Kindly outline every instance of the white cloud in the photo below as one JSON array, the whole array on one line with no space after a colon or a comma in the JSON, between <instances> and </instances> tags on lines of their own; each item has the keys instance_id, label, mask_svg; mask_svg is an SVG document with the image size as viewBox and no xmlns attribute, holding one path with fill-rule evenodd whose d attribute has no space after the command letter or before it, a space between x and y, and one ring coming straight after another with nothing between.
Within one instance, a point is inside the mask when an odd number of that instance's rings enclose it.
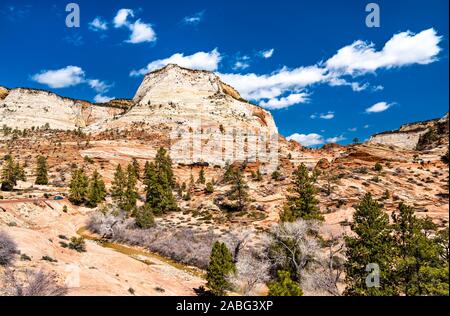
<instances>
[{"instance_id":1,"label":"white cloud","mask_svg":"<svg viewBox=\"0 0 450 316\"><path fill-rule=\"evenodd\" d=\"M317 117L317 115L315 114L313 114L311 115L310 116L311 119L316 119Z\"/></svg>"},{"instance_id":2,"label":"white cloud","mask_svg":"<svg viewBox=\"0 0 450 316\"><path fill-rule=\"evenodd\" d=\"M221 59L221 55L216 48L210 52L198 52L192 55L186 56L184 54L180 53L175 54L165 59L156 60L150 63L144 68L137 70L131 71L130 76L138 76L147 74L147 73L164 67L169 64L176 64L182 67L193 69L201 70L216 71L218 67L219 63Z\"/></svg>"},{"instance_id":3,"label":"white cloud","mask_svg":"<svg viewBox=\"0 0 450 316\"><path fill-rule=\"evenodd\" d=\"M187 16L183 18L183 22L186 24L195 25L199 24L203 19L205 12L205 10L198 12L194 14L191 16Z\"/></svg>"},{"instance_id":4,"label":"white cloud","mask_svg":"<svg viewBox=\"0 0 450 316\"><path fill-rule=\"evenodd\" d=\"M110 101L114 99L114 97L110 97L99 94L97 94L94 98L94 102L99 103L105 103Z\"/></svg>"},{"instance_id":5,"label":"white cloud","mask_svg":"<svg viewBox=\"0 0 450 316\"><path fill-rule=\"evenodd\" d=\"M371 126L367 124L363 126L365 127L364 128L366 129L370 127Z\"/></svg>"},{"instance_id":6,"label":"white cloud","mask_svg":"<svg viewBox=\"0 0 450 316\"><path fill-rule=\"evenodd\" d=\"M136 44L146 42L151 42L156 41L157 37L155 32L153 29L151 24L144 23L139 20L138 20L132 24L129 25L129 29L131 30L131 34L129 40L126 41L129 43Z\"/></svg>"},{"instance_id":7,"label":"white cloud","mask_svg":"<svg viewBox=\"0 0 450 316\"><path fill-rule=\"evenodd\" d=\"M86 84L90 87L98 93L94 98L94 101L98 103L104 103L114 98L104 96L103 94L109 91L112 86L103 81L96 79L86 79L84 70L82 68L75 66L68 66L62 69L54 70L44 70L39 73L32 76L32 80L37 82L48 86L52 88L65 88L82 84Z\"/></svg>"},{"instance_id":8,"label":"white cloud","mask_svg":"<svg viewBox=\"0 0 450 316\"><path fill-rule=\"evenodd\" d=\"M327 143L336 143L340 142L344 140L346 140L346 138L342 135L339 136L328 138L326 140Z\"/></svg>"},{"instance_id":9,"label":"white cloud","mask_svg":"<svg viewBox=\"0 0 450 316\"><path fill-rule=\"evenodd\" d=\"M316 66L312 66L308 67L301 67L290 70L286 68L282 68L282 69L269 75L259 75L252 73L241 75L243 74L219 74L223 81L236 88L244 98L260 101L262 99L270 99L278 97L285 93L296 91L300 91L307 86L320 82L326 79L325 74L325 70Z\"/></svg>"},{"instance_id":10,"label":"white cloud","mask_svg":"<svg viewBox=\"0 0 450 316\"><path fill-rule=\"evenodd\" d=\"M286 138L288 139L286 140L292 140L297 142L303 146L314 146L323 144L325 142L324 137L320 135L315 133L305 134L301 134L295 133Z\"/></svg>"},{"instance_id":11,"label":"white cloud","mask_svg":"<svg viewBox=\"0 0 450 316\"><path fill-rule=\"evenodd\" d=\"M108 29L108 27L107 22L103 20L99 17L96 17L93 21L89 23L89 29L93 30L94 31L104 31Z\"/></svg>"},{"instance_id":12,"label":"white cloud","mask_svg":"<svg viewBox=\"0 0 450 316\"><path fill-rule=\"evenodd\" d=\"M274 110L279 109L286 108L295 104L308 102L308 94L304 92L300 93L290 94L289 96L280 98L274 98L267 100L269 101L264 101L260 102L260 106L261 106L267 109L271 109Z\"/></svg>"},{"instance_id":13,"label":"white cloud","mask_svg":"<svg viewBox=\"0 0 450 316\"><path fill-rule=\"evenodd\" d=\"M273 47L272 49L261 51L260 54L263 58L267 59L272 57L274 52L274 51Z\"/></svg>"},{"instance_id":14,"label":"white cloud","mask_svg":"<svg viewBox=\"0 0 450 316\"><path fill-rule=\"evenodd\" d=\"M109 91L109 90L111 87L111 85L108 85L106 82L98 80L99 79L91 79L87 81L90 87L92 88L99 93L103 93Z\"/></svg>"},{"instance_id":15,"label":"white cloud","mask_svg":"<svg viewBox=\"0 0 450 316\"><path fill-rule=\"evenodd\" d=\"M334 118L335 117L334 112L329 111L328 113L324 113L320 114L319 118L320 117L322 119L329 120Z\"/></svg>"},{"instance_id":16,"label":"white cloud","mask_svg":"<svg viewBox=\"0 0 450 316\"><path fill-rule=\"evenodd\" d=\"M121 26L126 26L130 23L128 23L128 18L129 16L134 17L134 11L130 9L120 9L114 18L113 22L115 27L118 28L123 27Z\"/></svg>"},{"instance_id":17,"label":"white cloud","mask_svg":"<svg viewBox=\"0 0 450 316\"><path fill-rule=\"evenodd\" d=\"M357 128L355 127L353 128L348 128L348 131L352 132L356 132L357 130Z\"/></svg>"},{"instance_id":18,"label":"white cloud","mask_svg":"<svg viewBox=\"0 0 450 316\"><path fill-rule=\"evenodd\" d=\"M396 34L388 41L385 44L381 51L376 51L374 44L359 40L348 46L342 48L331 58L326 61L326 67L330 70L345 74L358 75L376 71L381 68L388 68L400 67L413 64L428 64L434 62L441 49L438 45L443 37L437 35L436 31L431 28L416 34L409 31Z\"/></svg>"},{"instance_id":19,"label":"white cloud","mask_svg":"<svg viewBox=\"0 0 450 316\"><path fill-rule=\"evenodd\" d=\"M32 81L33 80L39 83L47 85L52 88L64 88L77 85L84 82L85 73L80 67L74 66L68 66L62 69L54 70L44 70L39 73L32 76Z\"/></svg>"},{"instance_id":20,"label":"white cloud","mask_svg":"<svg viewBox=\"0 0 450 316\"><path fill-rule=\"evenodd\" d=\"M250 67L250 62L249 64L250 58L249 56L241 56L243 57L238 57L233 67L234 70L242 70L246 69Z\"/></svg>"},{"instance_id":21,"label":"white cloud","mask_svg":"<svg viewBox=\"0 0 450 316\"><path fill-rule=\"evenodd\" d=\"M379 102L366 109L366 113L377 113L385 111L390 108L393 104L393 103L388 104L387 102Z\"/></svg>"}]
</instances>

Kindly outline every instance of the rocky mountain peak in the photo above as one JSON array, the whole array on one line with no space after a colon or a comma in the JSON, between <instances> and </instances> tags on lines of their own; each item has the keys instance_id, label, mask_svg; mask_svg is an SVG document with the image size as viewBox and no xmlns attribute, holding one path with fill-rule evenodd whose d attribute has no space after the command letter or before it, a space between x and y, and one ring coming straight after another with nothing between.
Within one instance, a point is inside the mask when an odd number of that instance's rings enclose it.
<instances>
[{"instance_id":1,"label":"rocky mountain peak","mask_svg":"<svg viewBox=\"0 0 450 316\"><path fill-rule=\"evenodd\" d=\"M212 72L201 70L194 70L181 67L175 64L170 64L162 68L149 73L145 76L133 100L138 104L148 104L152 99L156 99L160 101L167 101L169 98L171 102L176 102L176 100L211 96L217 94L224 94L239 100L243 100L236 90L222 82L218 76Z\"/></svg>"}]
</instances>

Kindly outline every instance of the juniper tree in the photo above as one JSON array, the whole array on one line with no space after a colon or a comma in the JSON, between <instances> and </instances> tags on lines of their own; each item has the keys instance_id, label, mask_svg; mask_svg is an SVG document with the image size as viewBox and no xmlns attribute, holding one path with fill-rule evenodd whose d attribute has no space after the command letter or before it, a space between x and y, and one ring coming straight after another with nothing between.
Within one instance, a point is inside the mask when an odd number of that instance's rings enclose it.
<instances>
[{"instance_id":1,"label":"juniper tree","mask_svg":"<svg viewBox=\"0 0 450 316\"><path fill-rule=\"evenodd\" d=\"M37 160L36 177L35 184L38 185L47 185L48 183L47 158L43 156L38 156Z\"/></svg>"},{"instance_id":2,"label":"juniper tree","mask_svg":"<svg viewBox=\"0 0 450 316\"><path fill-rule=\"evenodd\" d=\"M104 200L106 194L106 190L104 182L101 178L100 174L95 170L92 175L91 179L90 179L88 188L87 193L87 198L86 205L89 207L96 207L100 202Z\"/></svg>"},{"instance_id":3,"label":"juniper tree","mask_svg":"<svg viewBox=\"0 0 450 316\"><path fill-rule=\"evenodd\" d=\"M293 222L299 219L311 220L312 219L323 221L323 216L320 214L318 206L318 201L316 197L316 189L314 186L315 178L309 175L307 167L302 163L294 172L292 181L293 187L289 190L291 194L287 196L287 201L280 216L281 221Z\"/></svg>"},{"instance_id":4,"label":"juniper tree","mask_svg":"<svg viewBox=\"0 0 450 316\"><path fill-rule=\"evenodd\" d=\"M213 294L217 296L224 296L226 293L226 291L231 289L231 285L227 279L229 275L235 271L235 266L232 255L227 246L223 243L216 241L213 245L210 257L210 261L207 270L206 281L207 279L207 286L211 292Z\"/></svg>"},{"instance_id":5,"label":"juniper tree","mask_svg":"<svg viewBox=\"0 0 450 316\"><path fill-rule=\"evenodd\" d=\"M298 283L292 280L288 271L279 270L277 273L277 279L274 281L268 284L269 291L268 296L302 296L303 292Z\"/></svg>"},{"instance_id":6,"label":"juniper tree","mask_svg":"<svg viewBox=\"0 0 450 316\"><path fill-rule=\"evenodd\" d=\"M413 208L400 202L397 212L392 213L396 254L394 278L396 284L399 292L406 296L439 295L448 295L449 290L448 277L448 248L447 249L447 256L442 245L446 243L448 247L448 232L446 237L442 232L435 238L429 236L436 235L436 227L428 218L420 219L415 216Z\"/></svg>"},{"instance_id":7,"label":"juniper tree","mask_svg":"<svg viewBox=\"0 0 450 316\"><path fill-rule=\"evenodd\" d=\"M237 170L237 171L233 173L232 180L232 186L227 194L230 200L236 201L236 205L235 207L237 211L242 211L246 208L249 197L248 190L249 188L244 179L243 174L241 170Z\"/></svg>"},{"instance_id":8,"label":"juniper tree","mask_svg":"<svg viewBox=\"0 0 450 316\"><path fill-rule=\"evenodd\" d=\"M371 194L367 193L356 208L351 226L354 236L349 236L345 237L346 251L347 262L345 263L346 283L345 295L367 296L394 295L398 293L392 283L393 255L393 244L389 222L389 218L378 203L373 199ZM378 265L379 271L379 286L368 287L366 283L366 279L370 273L366 269L373 269L377 266L367 266L370 264L374 264Z\"/></svg>"},{"instance_id":9,"label":"juniper tree","mask_svg":"<svg viewBox=\"0 0 450 316\"><path fill-rule=\"evenodd\" d=\"M69 199L72 203L76 205L80 205L84 203L86 199L86 197L88 186L88 179L83 169L77 169L72 172L72 176L71 181L69 185Z\"/></svg>"}]
</instances>

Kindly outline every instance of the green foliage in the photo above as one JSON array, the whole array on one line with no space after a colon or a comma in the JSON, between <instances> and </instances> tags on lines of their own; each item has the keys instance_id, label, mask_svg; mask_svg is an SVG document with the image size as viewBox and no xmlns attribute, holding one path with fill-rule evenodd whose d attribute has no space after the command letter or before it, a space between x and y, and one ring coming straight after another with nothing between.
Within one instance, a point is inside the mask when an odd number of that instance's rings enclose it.
<instances>
[{"instance_id":1,"label":"green foliage","mask_svg":"<svg viewBox=\"0 0 450 316\"><path fill-rule=\"evenodd\" d=\"M314 186L315 178L309 175L307 167L303 163L294 171L292 182L293 186L290 190L291 195L288 195L286 203L280 216L281 221L293 222L300 218L307 220L314 219L323 221L323 216L320 214L318 206L318 201L316 197L316 190Z\"/></svg>"},{"instance_id":2,"label":"green foliage","mask_svg":"<svg viewBox=\"0 0 450 316\"><path fill-rule=\"evenodd\" d=\"M446 154L445 154L441 157L441 161L447 164L449 164L449 151L447 150Z\"/></svg>"},{"instance_id":3,"label":"green foliage","mask_svg":"<svg viewBox=\"0 0 450 316\"><path fill-rule=\"evenodd\" d=\"M126 178L123 205L122 203L121 207L126 213L130 213L136 206L138 195L138 193L136 187L137 184L136 171L132 164L127 165L127 173Z\"/></svg>"},{"instance_id":4,"label":"green foliage","mask_svg":"<svg viewBox=\"0 0 450 316\"><path fill-rule=\"evenodd\" d=\"M281 178L281 173L277 170L276 170L271 174L271 178L276 181L279 181Z\"/></svg>"},{"instance_id":5,"label":"green foliage","mask_svg":"<svg viewBox=\"0 0 450 316\"><path fill-rule=\"evenodd\" d=\"M382 171L383 167L382 166L379 162L377 162L374 167L374 170L378 172Z\"/></svg>"},{"instance_id":6,"label":"green foliage","mask_svg":"<svg viewBox=\"0 0 450 316\"><path fill-rule=\"evenodd\" d=\"M199 173L199 176L197 180L197 183L201 184L205 184L206 181L205 176L204 168L202 166Z\"/></svg>"},{"instance_id":7,"label":"green foliage","mask_svg":"<svg viewBox=\"0 0 450 316\"><path fill-rule=\"evenodd\" d=\"M276 280L268 284L269 291L268 296L302 296L303 292L299 285L291 279L290 274L288 271L279 270L277 273L278 276Z\"/></svg>"},{"instance_id":8,"label":"green foliage","mask_svg":"<svg viewBox=\"0 0 450 316\"><path fill-rule=\"evenodd\" d=\"M114 176L111 187L111 196L113 201L120 207L121 207L126 204L125 199L125 194L126 184L127 182L126 175L123 170L121 165L119 164L118 164L115 171Z\"/></svg>"},{"instance_id":9,"label":"green foliage","mask_svg":"<svg viewBox=\"0 0 450 316\"><path fill-rule=\"evenodd\" d=\"M86 252L86 246L85 241L83 237L73 237L70 239L70 243L68 244L68 248L76 251L81 253L82 252Z\"/></svg>"},{"instance_id":10,"label":"green foliage","mask_svg":"<svg viewBox=\"0 0 450 316\"><path fill-rule=\"evenodd\" d=\"M86 197L88 188L88 179L83 169L77 169L72 172L72 176L71 181L69 185L69 201L76 205L81 205L86 201Z\"/></svg>"},{"instance_id":11,"label":"green foliage","mask_svg":"<svg viewBox=\"0 0 450 316\"><path fill-rule=\"evenodd\" d=\"M425 149L434 142L438 139L438 135L435 129L436 128L430 128L426 133L422 134L419 138L419 140L416 146L416 150L420 151Z\"/></svg>"},{"instance_id":12,"label":"green foliage","mask_svg":"<svg viewBox=\"0 0 450 316\"><path fill-rule=\"evenodd\" d=\"M220 242L216 241L213 246L210 257L210 261L207 270L207 274L206 279L208 288L210 289L211 293L217 296L224 296L226 293L226 291L231 289L231 286L227 279L227 276L236 270L231 253L225 244Z\"/></svg>"},{"instance_id":13,"label":"green foliage","mask_svg":"<svg viewBox=\"0 0 450 316\"><path fill-rule=\"evenodd\" d=\"M12 191L19 180L25 181L25 174L23 169L20 165L19 162L15 163L11 155L7 155L4 159L2 170L1 179L1 191Z\"/></svg>"},{"instance_id":14,"label":"green foliage","mask_svg":"<svg viewBox=\"0 0 450 316\"><path fill-rule=\"evenodd\" d=\"M138 180L140 179L140 175L141 169L140 165L136 158L133 158L132 160L132 164L134 175Z\"/></svg>"},{"instance_id":15,"label":"green foliage","mask_svg":"<svg viewBox=\"0 0 450 316\"><path fill-rule=\"evenodd\" d=\"M212 183L210 182L209 181L206 185L205 189L205 193L208 194L212 194L214 191L214 187Z\"/></svg>"},{"instance_id":16,"label":"green foliage","mask_svg":"<svg viewBox=\"0 0 450 316\"><path fill-rule=\"evenodd\" d=\"M142 229L148 229L154 226L155 224L153 213L153 212L150 206L146 203L144 205L138 208L137 209L135 213L135 221L137 226Z\"/></svg>"},{"instance_id":17,"label":"green foliage","mask_svg":"<svg viewBox=\"0 0 450 316\"><path fill-rule=\"evenodd\" d=\"M89 207L97 207L98 203L99 203L105 199L106 191L105 185L103 180L101 178L100 174L95 170L92 175L91 179L90 179L88 188L87 193L87 198L86 205Z\"/></svg>"},{"instance_id":18,"label":"green foliage","mask_svg":"<svg viewBox=\"0 0 450 316\"><path fill-rule=\"evenodd\" d=\"M429 236L436 233L436 227L429 218L420 219L415 216L413 208L401 203L398 208L398 211L392 214L393 224L393 232L396 248L395 272L394 279L400 293L407 296L440 295L448 295L449 291L448 276L448 228L437 233L437 237L431 239Z\"/></svg>"},{"instance_id":19,"label":"green foliage","mask_svg":"<svg viewBox=\"0 0 450 316\"><path fill-rule=\"evenodd\" d=\"M36 177L35 184L38 185L47 185L48 183L47 158L43 156L38 156L37 161Z\"/></svg>"},{"instance_id":20,"label":"green foliage","mask_svg":"<svg viewBox=\"0 0 450 316\"><path fill-rule=\"evenodd\" d=\"M144 182L146 194L146 201L155 214L161 214L178 209L177 208L176 201L172 191L175 183L173 178L173 174L171 160L165 149L160 148L156 156L154 163L147 163L144 172Z\"/></svg>"},{"instance_id":21,"label":"green foliage","mask_svg":"<svg viewBox=\"0 0 450 316\"><path fill-rule=\"evenodd\" d=\"M232 185L227 195L229 199L236 202L235 209L238 211L242 211L246 209L249 198L248 190L249 188L244 179L243 173L240 169L232 173Z\"/></svg>"},{"instance_id":22,"label":"green foliage","mask_svg":"<svg viewBox=\"0 0 450 316\"><path fill-rule=\"evenodd\" d=\"M233 178L235 171L234 173L233 167L229 164L228 160L225 165L225 171L223 177L223 183L229 183Z\"/></svg>"},{"instance_id":23,"label":"green foliage","mask_svg":"<svg viewBox=\"0 0 450 316\"><path fill-rule=\"evenodd\" d=\"M390 235L389 220L388 215L384 212L379 204L373 199L371 194L367 193L357 207L353 217L353 222L351 228L355 235L345 237L347 262L345 263L346 281L347 287L344 294L351 295L363 296L393 295L397 293L392 285L391 275L392 267L392 239ZM367 274L366 266L372 263L378 264L380 271L380 287L366 287L366 281Z\"/></svg>"}]
</instances>

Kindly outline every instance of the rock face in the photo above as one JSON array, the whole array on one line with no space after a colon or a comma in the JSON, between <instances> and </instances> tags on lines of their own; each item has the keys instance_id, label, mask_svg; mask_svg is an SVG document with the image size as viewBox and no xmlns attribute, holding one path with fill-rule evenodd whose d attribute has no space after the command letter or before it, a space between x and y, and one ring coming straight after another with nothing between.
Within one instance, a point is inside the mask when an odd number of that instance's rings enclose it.
<instances>
[{"instance_id":1,"label":"rock face","mask_svg":"<svg viewBox=\"0 0 450 316\"><path fill-rule=\"evenodd\" d=\"M48 125L51 129L70 130L82 127L85 132L93 134L114 130L121 131L140 131L155 134L155 142L147 145L156 147L156 140L170 146L172 159L177 163L187 164L200 163L222 166L227 162L242 161L259 162L271 169L278 165L278 131L272 116L269 112L244 100L235 89L221 81L219 77L211 72L186 69L175 65L169 65L145 76L133 100L119 99L103 104L94 104L62 97L47 91L26 89L0 90L0 126L5 125L12 128L23 129Z\"/></svg>"},{"instance_id":2,"label":"rock face","mask_svg":"<svg viewBox=\"0 0 450 316\"><path fill-rule=\"evenodd\" d=\"M269 112L242 99L237 91L222 82L215 74L205 71L199 71L182 68L176 65L170 65L146 75L133 100L135 105L123 115L113 120L108 121L102 128L107 129L122 129L134 124L143 128L151 128L165 131L170 141L171 147L171 156L175 162L189 164L199 162L206 162L210 164L223 166L227 161L246 160L258 160L268 162L272 161L270 146L277 146L278 136L277 129L273 118Z\"/></svg>"},{"instance_id":3,"label":"rock face","mask_svg":"<svg viewBox=\"0 0 450 316\"><path fill-rule=\"evenodd\" d=\"M420 122L402 125L398 130L385 132L374 135L368 140L368 144L379 144L399 147L400 148L414 151L421 140L421 137L431 130L435 131L439 134L438 137L447 137L447 144L448 142L448 127L447 128L447 132L441 133L443 127L448 126L448 114L446 114L443 118Z\"/></svg>"},{"instance_id":4,"label":"rock face","mask_svg":"<svg viewBox=\"0 0 450 316\"><path fill-rule=\"evenodd\" d=\"M19 88L2 93L5 97L0 99L0 124L13 128L23 129L48 125L51 129L72 130L80 127L82 128L101 121L113 116L121 110L118 109L96 106L88 102L61 97L53 93L47 91Z\"/></svg>"}]
</instances>

